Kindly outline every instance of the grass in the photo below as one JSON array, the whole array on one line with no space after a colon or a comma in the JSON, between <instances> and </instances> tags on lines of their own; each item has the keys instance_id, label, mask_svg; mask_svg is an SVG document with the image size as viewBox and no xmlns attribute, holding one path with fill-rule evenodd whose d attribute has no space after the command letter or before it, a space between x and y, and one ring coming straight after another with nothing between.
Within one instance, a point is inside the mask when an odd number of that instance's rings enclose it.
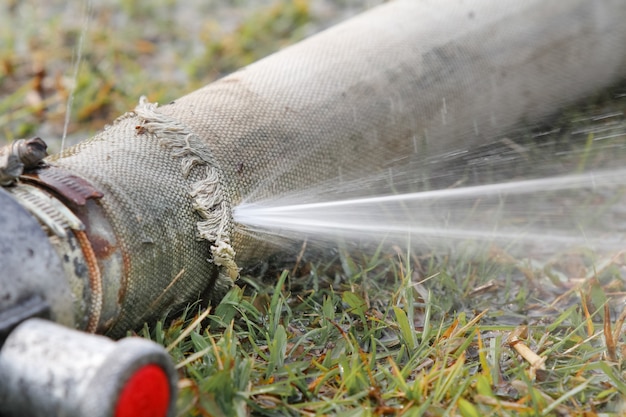
<instances>
[{"instance_id":1,"label":"grass","mask_svg":"<svg viewBox=\"0 0 626 417\"><path fill-rule=\"evenodd\" d=\"M598 255L582 249L562 251L544 261L510 253L507 247L494 245L480 257L465 250L446 254L384 246L347 252L344 248L285 252L266 265L243 272L240 282L219 304L204 312L192 304L182 316L147 326L139 334L167 347L180 372L178 412L181 416L305 415L378 416L489 416L493 415L598 416L626 414L624 311L624 253ZM70 129L79 140L135 105L138 96L147 93L152 101L166 102L304 36L321 21L307 1L273 3L242 13L232 7L225 12L210 1L197 6L208 18L199 26L179 20L175 1L134 2L122 0L101 6L90 24L78 80L68 78L81 24L65 22L59 14L46 19L28 2L5 4L0 32L0 122L5 139L40 134L47 140L61 135L68 93L75 82L76 92ZM613 151L624 142L623 134L614 138L607 122L590 121L590 114L606 114L606 99L567 111L554 126L569 128L548 136L533 131L521 133L539 176L554 172L553 155L566 152L571 156L559 159L559 170L573 172L606 165L624 156ZM602 127L588 132L583 128L600 122ZM522 169L505 161L507 169Z\"/></svg>"},{"instance_id":2,"label":"grass","mask_svg":"<svg viewBox=\"0 0 626 417\"><path fill-rule=\"evenodd\" d=\"M318 24L306 0L269 2L261 1L205 2L201 1L179 2L164 0L138 2L127 0L98 2L89 15L84 11L86 2L67 9L64 2L53 0L44 8L37 1L9 2L0 6L0 131L6 140L38 134L53 144L53 150L59 150L54 140L62 135L67 101L73 87L75 92L69 129L79 139L85 138L137 104L138 97L145 95L152 101L166 103L242 66L246 65L306 36ZM72 79L73 65L78 56L76 48L84 34L83 47L78 78ZM86 16L90 16L89 24L85 25ZM265 3L265 7L252 6Z\"/></svg>"},{"instance_id":3,"label":"grass","mask_svg":"<svg viewBox=\"0 0 626 417\"><path fill-rule=\"evenodd\" d=\"M236 288L201 321L190 322L202 313L191 307L183 317L166 326L146 327L142 335L169 346L181 373L179 407L180 415L217 416L244 415L407 415L453 415L472 416L501 415L618 415L624 411L623 399L626 394L622 353L625 346L621 330L625 315L612 316L611 296L624 285L618 275L605 276L601 281L594 273L543 310L542 319L519 320L515 325L502 323L507 308L488 301L493 298L504 305L515 300L517 291L534 292L530 281L510 291L492 289L480 294L459 294L469 277L455 271L468 265L424 258L419 262L404 254L386 255L382 252L377 256L351 260L357 269L343 274L333 282L311 270L307 277L317 282L317 291L307 285L293 292L295 274L284 271L274 285L259 285L259 277L248 277L252 284ZM507 265L478 278L477 284L494 279L502 282L504 274L523 274L516 266ZM445 301L457 294L464 297L463 305ZM620 265L624 260L622 254L612 260L614 266ZM524 309L532 308L527 297Z\"/></svg>"}]
</instances>

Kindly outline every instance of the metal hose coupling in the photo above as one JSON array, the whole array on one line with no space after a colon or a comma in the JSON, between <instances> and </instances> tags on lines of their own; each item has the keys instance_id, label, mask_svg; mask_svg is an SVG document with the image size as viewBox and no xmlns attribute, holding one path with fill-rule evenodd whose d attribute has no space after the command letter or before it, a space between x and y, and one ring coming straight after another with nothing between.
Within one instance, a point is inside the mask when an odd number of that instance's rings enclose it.
<instances>
[{"instance_id":1,"label":"metal hose coupling","mask_svg":"<svg viewBox=\"0 0 626 417\"><path fill-rule=\"evenodd\" d=\"M45 238L60 260L65 281L63 286L69 288L72 298L63 303L57 302L50 304L53 310L71 305L71 317L53 317L56 322L93 333L97 330L101 317L103 302L103 290L101 270L92 242L94 236L88 237L85 224L75 213L77 207L85 206L88 200L101 198L102 194L93 188L84 180L69 173L65 173L43 162L47 147L40 137L27 140L22 139L0 149L0 180L6 192L24 209L37 220L45 234ZM6 226L12 219L2 223L4 239L7 243L24 235L19 229L15 235L9 235ZM70 203L75 206L74 210L69 208ZM91 220L92 214L89 219L83 216L83 220ZM12 263L9 258L3 263ZM10 215L16 217L15 212ZM47 294L40 294L45 298Z\"/></svg>"},{"instance_id":2,"label":"metal hose coupling","mask_svg":"<svg viewBox=\"0 0 626 417\"><path fill-rule=\"evenodd\" d=\"M124 339L119 342L75 330L97 331L102 327L103 311L110 315L115 312L104 310L105 291L111 291L101 277L115 269L115 263L102 258L107 243L114 242L114 237L96 201L104 196L83 179L43 162L47 146L40 138L15 142L0 149L0 266L0 393L0 416L47 416L51 415L117 417L136 415L159 417L171 416L174 412L176 393L176 374L168 354L161 346L140 338Z\"/></svg>"}]
</instances>

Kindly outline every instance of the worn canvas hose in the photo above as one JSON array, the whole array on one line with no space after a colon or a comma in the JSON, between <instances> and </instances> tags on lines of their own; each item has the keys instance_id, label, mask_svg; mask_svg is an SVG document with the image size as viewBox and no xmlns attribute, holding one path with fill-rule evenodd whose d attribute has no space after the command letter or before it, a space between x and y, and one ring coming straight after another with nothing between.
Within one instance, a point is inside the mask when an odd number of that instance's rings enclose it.
<instances>
[{"instance_id":1,"label":"worn canvas hose","mask_svg":"<svg viewBox=\"0 0 626 417\"><path fill-rule=\"evenodd\" d=\"M73 284L78 326L117 337L173 308L200 298L219 300L237 276L239 266L263 252L263 246L232 221L232 208L242 201L266 198L320 184L349 181L393 167L394 161L488 142L523 121L541 120L559 108L620 80L625 73L626 3L621 0L535 0L425 1L392 1L243 69L186 96L162 106L142 100L138 106L93 138L48 159L49 166L29 175L16 186L40 186L67 205L85 226L56 246L61 254L77 246L88 249L75 256L79 264L91 265L87 274L73 269L74 281L85 280L89 283Z\"/></svg>"}]
</instances>

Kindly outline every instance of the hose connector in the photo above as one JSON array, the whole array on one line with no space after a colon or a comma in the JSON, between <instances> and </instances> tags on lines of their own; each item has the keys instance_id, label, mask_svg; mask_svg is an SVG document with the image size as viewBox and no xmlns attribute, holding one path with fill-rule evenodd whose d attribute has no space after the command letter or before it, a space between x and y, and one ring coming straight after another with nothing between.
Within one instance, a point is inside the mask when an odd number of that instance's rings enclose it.
<instances>
[{"instance_id":1,"label":"hose connector","mask_svg":"<svg viewBox=\"0 0 626 417\"><path fill-rule=\"evenodd\" d=\"M34 318L23 322L13 330L0 350L0 403L2 407L2 415L15 416L47 417L52 415L70 417L123 417L136 416L159 417L172 416L175 412L177 376L169 355L163 347L142 338L126 338L116 342L104 337L75 331L46 320Z\"/></svg>"}]
</instances>

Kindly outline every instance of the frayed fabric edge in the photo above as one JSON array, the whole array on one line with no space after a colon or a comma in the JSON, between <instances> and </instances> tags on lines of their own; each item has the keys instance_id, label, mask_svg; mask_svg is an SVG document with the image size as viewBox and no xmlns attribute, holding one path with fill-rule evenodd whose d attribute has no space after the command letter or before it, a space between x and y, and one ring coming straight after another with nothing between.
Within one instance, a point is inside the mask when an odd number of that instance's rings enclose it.
<instances>
[{"instance_id":1,"label":"frayed fabric edge","mask_svg":"<svg viewBox=\"0 0 626 417\"><path fill-rule=\"evenodd\" d=\"M172 156L180 160L182 174L187 178L194 168L204 169L203 178L191 185L190 195L193 200L193 208L203 219L197 223L198 233L201 239L209 241L212 261L222 270L216 283L216 289L221 292L229 289L239 274L239 269L235 261L235 252L230 243L230 226L232 222L232 213L223 184L220 182L221 174L217 164L209 150L202 143L201 139L187 127L183 124L156 111L158 104L148 102L147 98L142 96L138 105L132 113L142 119L142 124L137 126L138 132L145 132L158 138L159 142L172 151Z\"/></svg>"}]
</instances>

